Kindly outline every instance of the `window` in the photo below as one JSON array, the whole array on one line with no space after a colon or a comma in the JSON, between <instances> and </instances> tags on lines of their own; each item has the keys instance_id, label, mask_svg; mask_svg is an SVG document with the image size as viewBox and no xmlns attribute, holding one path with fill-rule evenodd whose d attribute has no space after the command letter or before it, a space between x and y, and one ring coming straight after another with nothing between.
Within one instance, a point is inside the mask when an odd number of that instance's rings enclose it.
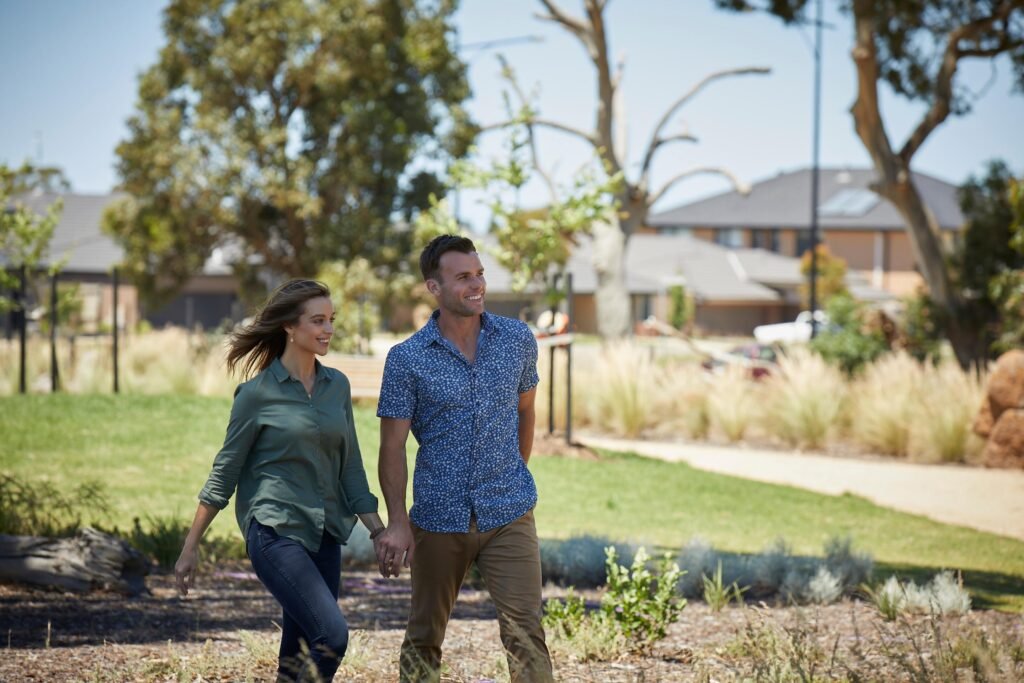
<instances>
[{"instance_id":1,"label":"window","mask_svg":"<svg viewBox=\"0 0 1024 683\"><path fill-rule=\"evenodd\" d=\"M779 233L778 229L758 229L752 231L752 247L758 248L773 252L779 252Z\"/></svg>"},{"instance_id":2,"label":"window","mask_svg":"<svg viewBox=\"0 0 1024 683\"><path fill-rule=\"evenodd\" d=\"M796 251L794 256L799 257L811 249L811 231L808 229L796 231Z\"/></svg>"},{"instance_id":3,"label":"window","mask_svg":"<svg viewBox=\"0 0 1024 683\"><path fill-rule=\"evenodd\" d=\"M715 242L720 245L730 248L739 248L744 246L743 231L738 228L728 228L715 231Z\"/></svg>"}]
</instances>

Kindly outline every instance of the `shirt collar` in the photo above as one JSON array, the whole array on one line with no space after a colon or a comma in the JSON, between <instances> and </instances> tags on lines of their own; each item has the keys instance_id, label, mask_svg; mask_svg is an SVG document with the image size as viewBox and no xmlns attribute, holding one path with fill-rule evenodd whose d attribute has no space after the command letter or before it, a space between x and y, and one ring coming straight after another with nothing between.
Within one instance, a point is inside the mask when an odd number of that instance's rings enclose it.
<instances>
[{"instance_id":1,"label":"shirt collar","mask_svg":"<svg viewBox=\"0 0 1024 683\"><path fill-rule=\"evenodd\" d=\"M272 362L268 368L279 383L283 382L291 378L289 371L284 367L279 355ZM314 360L315 368L315 375L316 381L324 380L331 381L331 375L323 365L316 359Z\"/></svg>"},{"instance_id":2,"label":"shirt collar","mask_svg":"<svg viewBox=\"0 0 1024 683\"><path fill-rule=\"evenodd\" d=\"M427 346L434 342L440 342L443 338L437 321L440 315L440 310L436 308L431 315L427 323L421 330L422 338L422 346ZM494 317L485 311L481 313L481 331L486 334L493 334L497 332L499 328L495 323Z\"/></svg>"}]
</instances>

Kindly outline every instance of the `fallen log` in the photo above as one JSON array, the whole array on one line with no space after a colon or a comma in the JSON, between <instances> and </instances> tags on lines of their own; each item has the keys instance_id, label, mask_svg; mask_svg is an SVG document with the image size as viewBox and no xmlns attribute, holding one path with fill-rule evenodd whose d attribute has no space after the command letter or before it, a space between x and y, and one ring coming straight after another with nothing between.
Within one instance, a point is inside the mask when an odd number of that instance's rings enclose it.
<instances>
[{"instance_id":1,"label":"fallen log","mask_svg":"<svg viewBox=\"0 0 1024 683\"><path fill-rule=\"evenodd\" d=\"M87 527L79 530L75 536L66 538L0 535L0 581L23 583L58 588L75 592L86 592L98 589L110 590L133 596L146 591L144 577L150 572L149 560L123 540Z\"/></svg>"}]
</instances>

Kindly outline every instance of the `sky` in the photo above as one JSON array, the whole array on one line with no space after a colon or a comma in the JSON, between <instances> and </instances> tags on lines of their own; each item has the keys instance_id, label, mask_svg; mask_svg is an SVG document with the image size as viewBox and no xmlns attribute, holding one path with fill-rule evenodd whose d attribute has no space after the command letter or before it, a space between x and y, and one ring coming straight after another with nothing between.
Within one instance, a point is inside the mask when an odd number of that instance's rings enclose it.
<instances>
[{"instance_id":1,"label":"sky","mask_svg":"<svg viewBox=\"0 0 1024 683\"><path fill-rule=\"evenodd\" d=\"M626 64L622 85L628 155L627 176L635 174L654 125L671 103L706 75L726 68L769 66L771 75L724 79L707 88L673 119L667 132L690 131L700 142L667 146L656 158L652 179L654 187L689 167L725 166L745 182L754 182L811 164L813 53L811 29L788 28L767 16L729 14L714 9L712 0L611 0L606 15L612 55ZM138 74L155 62L162 41L161 12L166 0L0 0L0 163L15 165L27 158L63 168L75 192L106 193L117 186L115 147L127 132L125 122L134 110ZM497 54L507 57L523 87L536 94L534 104L542 116L587 130L593 126L596 97L595 72L581 45L563 28L535 17L542 8L539 0L463 0L456 19L461 54L468 63L473 96L467 107L480 124L494 123L505 119ZM1020 175L1024 170L1024 95L1013 91L1009 61L966 63L959 81L982 95L968 116L950 119L932 135L915 158L914 169L959 184L969 176L983 174L987 160L1002 158ZM850 23L826 0L822 79L821 163L825 166L867 167L870 159L854 133L849 108L855 94ZM541 164L565 186L593 154L583 142L558 132L540 133ZM899 145L920 118L924 107L884 93L883 110L893 142ZM704 176L679 184L656 205L656 211L731 189L723 178ZM488 220L479 193L463 192L458 201L460 216L479 231ZM500 132L483 136L477 153L484 160L498 156L503 145ZM547 195L537 181L521 194L524 206L540 205ZM566 13L581 14L581 0L559 0ZM479 45L509 40L498 48ZM534 42L514 42L528 35Z\"/></svg>"}]
</instances>

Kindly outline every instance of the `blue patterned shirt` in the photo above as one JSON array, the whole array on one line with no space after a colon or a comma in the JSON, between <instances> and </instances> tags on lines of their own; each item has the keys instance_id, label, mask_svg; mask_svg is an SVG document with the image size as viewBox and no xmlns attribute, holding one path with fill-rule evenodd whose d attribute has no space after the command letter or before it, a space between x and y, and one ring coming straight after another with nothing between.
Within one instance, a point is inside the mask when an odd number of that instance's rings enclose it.
<instances>
[{"instance_id":1,"label":"blue patterned shirt","mask_svg":"<svg viewBox=\"0 0 1024 683\"><path fill-rule=\"evenodd\" d=\"M467 533L473 513L482 532L513 522L536 505L537 487L521 456L518 437L518 408L520 395L538 385L536 340L524 322L483 312L475 362L471 363L439 330L437 310L426 325L414 335L391 349L386 360L377 416L411 420L411 431L419 443L413 479L413 503L409 519L423 530L442 533Z\"/></svg>"}]
</instances>

